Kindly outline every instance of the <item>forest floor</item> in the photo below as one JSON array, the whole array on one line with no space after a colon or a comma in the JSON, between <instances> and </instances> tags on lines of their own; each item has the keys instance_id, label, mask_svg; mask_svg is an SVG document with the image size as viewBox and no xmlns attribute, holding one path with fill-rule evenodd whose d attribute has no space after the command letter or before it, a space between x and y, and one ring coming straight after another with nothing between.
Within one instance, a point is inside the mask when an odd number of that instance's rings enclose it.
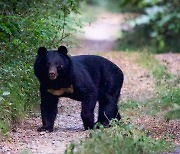
<instances>
[{"instance_id":1,"label":"forest floor","mask_svg":"<svg viewBox=\"0 0 180 154\"><path fill-rule=\"evenodd\" d=\"M51 133L43 132L37 132L37 127L41 125L40 113L36 113L35 116L28 118L9 133L7 135L0 144L0 153L11 154L23 153L46 154L57 154L64 153L66 147L72 142L77 142L88 137L90 131L84 131L80 115L81 106L79 102L64 98L59 101L58 113L57 118L55 122L55 131ZM155 82L151 75L149 71L135 63L133 59L125 54L124 52L118 52L112 51L115 45L115 41L118 36L117 34L122 26L129 27L123 24L124 22L125 16L120 14L107 13L100 14L99 18L91 24L84 27L84 38L80 42L81 46L71 51L72 55L83 54L98 54L110 60L119 66L123 70L125 77L125 79L121 94L121 100L124 101L129 100L133 100L142 101L153 97L154 93ZM168 131L176 136L174 142L180 145L180 121L176 120L168 121L170 122L156 120L156 119L146 116L141 116L133 122L137 124L141 124L145 125L145 128L154 132L155 139L161 136L164 132ZM155 57L173 73L180 76L180 54L161 54ZM124 117L123 111L121 116Z\"/></svg>"}]
</instances>

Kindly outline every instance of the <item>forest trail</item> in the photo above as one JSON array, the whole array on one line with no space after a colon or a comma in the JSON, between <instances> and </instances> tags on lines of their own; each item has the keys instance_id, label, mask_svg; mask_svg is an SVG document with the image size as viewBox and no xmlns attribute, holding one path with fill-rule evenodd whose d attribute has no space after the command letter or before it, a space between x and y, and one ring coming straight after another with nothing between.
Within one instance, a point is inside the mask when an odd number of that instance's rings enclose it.
<instances>
[{"instance_id":1,"label":"forest trail","mask_svg":"<svg viewBox=\"0 0 180 154\"><path fill-rule=\"evenodd\" d=\"M55 122L55 131L51 133L43 132L37 132L36 129L41 123L40 113L35 114L32 118L28 118L21 124L16 127L13 131L8 134L9 138L3 140L0 145L0 153L5 154L9 153L12 154L17 154L25 151L30 153L37 154L59 154L64 153L66 147L72 142L77 142L84 138L88 137L90 131L84 131L80 115L80 110L81 108L80 103L72 100L63 98L59 102L58 113L57 118ZM117 34L120 29L121 25L123 25L124 17L121 15L109 13L100 14L100 18L96 22L89 26L85 27L85 36L81 42L81 46L71 51L75 54L100 54L105 57L117 64L123 71L125 75L125 81L122 90L121 100L133 99L138 100L146 99L152 96L154 87L154 82L147 70L135 64L133 60L120 52L112 52Z\"/></svg>"},{"instance_id":2,"label":"forest trail","mask_svg":"<svg viewBox=\"0 0 180 154\"><path fill-rule=\"evenodd\" d=\"M0 145L0 153L9 153L14 154L19 153L25 150L26 151L31 152L35 154L57 154L64 153L66 146L70 144L70 142L74 141L78 141L89 135L89 131L84 131L82 121L80 115L81 106L80 102L64 98L59 101L58 114L55 123L55 131L52 133L40 132L40 133L36 131L38 126L40 126L41 122L40 113L37 113L35 117L29 118L24 121L21 125L14 129L15 130L7 135L9 136L8 140L4 139L4 140ZM94 54L98 53L98 51L102 52L107 51L111 51L114 46L114 41L116 38L116 33L118 33L121 22L123 22L123 16L118 14L106 13L100 15L100 17L93 23L84 27L84 35L80 42L80 46L68 52L75 55L80 54ZM130 65L127 60L123 60L125 61L121 63L128 63L127 65Z\"/></svg>"},{"instance_id":3,"label":"forest trail","mask_svg":"<svg viewBox=\"0 0 180 154\"><path fill-rule=\"evenodd\" d=\"M105 52L112 51L115 45L115 40L119 37L121 29L127 29L129 28L127 24L125 24L125 20L127 16L126 14L120 14L107 12L103 12L98 15L99 17L93 22L89 24L86 24L84 28L83 29L83 35L78 36L80 42L78 46L70 52L76 55L83 54L92 54Z\"/></svg>"}]
</instances>

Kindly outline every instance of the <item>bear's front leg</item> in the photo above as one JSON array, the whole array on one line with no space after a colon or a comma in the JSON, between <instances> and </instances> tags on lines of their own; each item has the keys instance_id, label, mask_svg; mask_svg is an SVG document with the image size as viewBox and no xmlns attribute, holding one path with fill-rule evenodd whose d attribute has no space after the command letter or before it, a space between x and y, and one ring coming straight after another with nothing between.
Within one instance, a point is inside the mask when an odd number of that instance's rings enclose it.
<instances>
[{"instance_id":1,"label":"bear's front leg","mask_svg":"<svg viewBox=\"0 0 180 154\"><path fill-rule=\"evenodd\" d=\"M94 110L96 103L96 99L92 97L88 97L90 98L86 98L86 100L82 101L81 117L83 122L84 128L85 130L92 129L93 129L94 125Z\"/></svg>"},{"instance_id":2,"label":"bear's front leg","mask_svg":"<svg viewBox=\"0 0 180 154\"><path fill-rule=\"evenodd\" d=\"M47 92L47 90L43 88L40 88L41 98L41 106L40 104L41 109L41 113L42 123L43 125L36 130L39 131L46 131L46 130L50 132L52 132L53 131L54 123L57 113L57 107L58 101L58 97L51 94Z\"/></svg>"}]
</instances>

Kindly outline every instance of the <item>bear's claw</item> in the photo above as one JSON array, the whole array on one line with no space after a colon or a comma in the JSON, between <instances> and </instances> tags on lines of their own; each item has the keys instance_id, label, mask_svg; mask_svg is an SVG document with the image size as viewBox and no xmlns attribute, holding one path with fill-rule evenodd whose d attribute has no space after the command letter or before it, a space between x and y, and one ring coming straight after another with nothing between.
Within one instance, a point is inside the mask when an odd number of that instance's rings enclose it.
<instances>
[{"instance_id":1,"label":"bear's claw","mask_svg":"<svg viewBox=\"0 0 180 154\"><path fill-rule=\"evenodd\" d=\"M44 131L53 132L53 128L44 126L40 127L36 130L39 132Z\"/></svg>"}]
</instances>

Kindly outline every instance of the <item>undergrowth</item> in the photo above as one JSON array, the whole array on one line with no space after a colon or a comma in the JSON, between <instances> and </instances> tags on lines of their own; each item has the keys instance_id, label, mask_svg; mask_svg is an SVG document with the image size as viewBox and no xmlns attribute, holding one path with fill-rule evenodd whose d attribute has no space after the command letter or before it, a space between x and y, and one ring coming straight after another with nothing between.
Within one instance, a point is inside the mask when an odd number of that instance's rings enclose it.
<instances>
[{"instance_id":1,"label":"undergrowth","mask_svg":"<svg viewBox=\"0 0 180 154\"><path fill-rule=\"evenodd\" d=\"M112 121L112 127L110 128L105 129L102 127L99 129L95 130L90 133L90 138L85 141L86 142L82 142L79 144L75 144L73 143L66 149L65 154L102 154L100 153L107 154L130 154L134 153L139 154L154 154L169 150L170 150L171 146L168 142L166 142L163 140L156 140L149 137L148 137L147 133L144 133L143 131L136 127L131 124L126 124L122 122L118 122Z\"/></svg>"},{"instance_id":2,"label":"undergrowth","mask_svg":"<svg viewBox=\"0 0 180 154\"><path fill-rule=\"evenodd\" d=\"M8 63L8 66L7 63L1 66L0 83L4 84L1 84L0 93L0 106L1 104L0 112L1 116L0 123L0 132L4 134L5 133L9 131L12 126L25 118L27 113L28 113L33 110L32 109L38 105L38 95L37 91L38 91L37 81L34 76L32 62L28 61L29 62L23 61L13 61L15 62Z\"/></svg>"}]
</instances>

